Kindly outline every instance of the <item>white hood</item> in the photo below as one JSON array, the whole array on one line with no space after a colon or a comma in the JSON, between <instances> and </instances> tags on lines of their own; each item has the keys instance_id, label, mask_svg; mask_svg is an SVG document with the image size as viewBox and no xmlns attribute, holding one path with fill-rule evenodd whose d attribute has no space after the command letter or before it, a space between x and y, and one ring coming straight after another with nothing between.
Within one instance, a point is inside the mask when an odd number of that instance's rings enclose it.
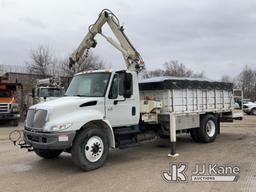
<instances>
[{"instance_id":1,"label":"white hood","mask_svg":"<svg viewBox=\"0 0 256 192\"><path fill-rule=\"evenodd\" d=\"M69 113L79 110L85 110L90 109L93 107L94 109L103 110L104 104L104 98L96 97L83 97L73 96L67 97L69 96L65 97L61 97L61 98L37 104L30 107L30 109L42 109L47 110L50 114L51 117ZM94 104L89 106L81 107L79 106L81 105L92 101L96 101L97 103Z\"/></svg>"}]
</instances>

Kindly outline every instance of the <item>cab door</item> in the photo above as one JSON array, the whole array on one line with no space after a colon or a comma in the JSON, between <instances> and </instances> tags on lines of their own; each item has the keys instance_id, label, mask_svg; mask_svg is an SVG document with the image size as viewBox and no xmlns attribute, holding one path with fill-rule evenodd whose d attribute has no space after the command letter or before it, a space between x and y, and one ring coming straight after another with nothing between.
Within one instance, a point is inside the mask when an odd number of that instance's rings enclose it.
<instances>
[{"instance_id":1,"label":"cab door","mask_svg":"<svg viewBox=\"0 0 256 192\"><path fill-rule=\"evenodd\" d=\"M131 86L129 91L131 96L127 95L125 89L127 89L125 82L126 80L126 73L124 72L120 72L115 74L114 73L110 87L109 91L106 98L106 115L107 119L111 122L112 127L117 127L134 125L138 124L139 118L139 111L138 104L139 102L138 91L137 87L134 87L134 76L130 72L131 78L128 80L133 82L129 82ZM137 83L136 84L138 87Z\"/></svg>"}]
</instances>

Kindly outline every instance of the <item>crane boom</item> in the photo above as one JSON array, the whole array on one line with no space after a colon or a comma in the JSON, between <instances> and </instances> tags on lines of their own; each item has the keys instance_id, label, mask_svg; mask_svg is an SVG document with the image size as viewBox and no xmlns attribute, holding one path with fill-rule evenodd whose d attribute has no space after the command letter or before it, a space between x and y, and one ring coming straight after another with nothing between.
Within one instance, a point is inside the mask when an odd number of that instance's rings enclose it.
<instances>
[{"instance_id":1,"label":"crane boom","mask_svg":"<svg viewBox=\"0 0 256 192\"><path fill-rule=\"evenodd\" d=\"M125 35L123 26L120 26L119 21L117 18L110 10L104 9L100 14L98 18L94 24L89 27L89 31L84 38L78 47L73 53L69 59L70 60L69 64L70 68L77 62L78 62L85 52L86 52L91 48L92 48L96 47L97 43L95 39L94 39L97 34L101 34L108 42L121 52L125 61L128 70L139 71L144 68L144 63L140 55L133 46L130 42L126 35ZM111 30L114 34L119 43L115 41L110 37L105 36L102 32L102 28L106 23L108 24Z\"/></svg>"}]
</instances>

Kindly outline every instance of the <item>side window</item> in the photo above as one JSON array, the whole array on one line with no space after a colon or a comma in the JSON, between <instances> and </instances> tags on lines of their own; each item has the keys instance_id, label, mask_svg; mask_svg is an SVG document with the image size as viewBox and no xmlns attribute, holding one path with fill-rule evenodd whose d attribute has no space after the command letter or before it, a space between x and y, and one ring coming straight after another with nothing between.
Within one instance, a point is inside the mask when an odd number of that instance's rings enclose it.
<instances>
[{"instance_id":1,"label":"side window","mask_svg":"<svg viewBox=\"0 0 256 192\"><path fill-rule=\"evenodd\" d=\"M113 79L112 82L112 83L109 94L109 99L116 99L118 96L118 76L119 75L115 74Z\"/></svg>"},{"instance_id":2,"label":"side window","mask_svg":"<svg viewBox=\"0 0 256 192\"><path fill-rule=\"evenodd\" d=\"M123 96L127 98L130 98L130 96L128 97L124 95L131 95L133 94L132 91L133 90L132 85L132 78L131 74L128 74L130 78L128 78L126 79L125 73L118 73L117 75L116 73L113 79L109 94L109 98L111 99L115 99L119 96ZM126 80L126 85L125 83Z\"/></svg>"},{"instance_id":3,"label":"side window","mask_svg":"<svg viewBox=\"0 0 256 192\"><path fill-rule=\"evenodd\" d=\"M122 96L124 95L124 82L125 74L124 73L120 73L118 74L119 80L118 78L119 86L119 95Z\"/></svg>"},{"instance_id":4,"label":"side window","mask_svg":"<svg viewBox=\"0 0 256 192\"><path fill-rule=\"evenodd\" d=\"M130 73L126 73L124 77L124 97L126 98L130 98L131 96L132 94L133 96L133 78L131 74Z\"/></svg>"}]
</instances>

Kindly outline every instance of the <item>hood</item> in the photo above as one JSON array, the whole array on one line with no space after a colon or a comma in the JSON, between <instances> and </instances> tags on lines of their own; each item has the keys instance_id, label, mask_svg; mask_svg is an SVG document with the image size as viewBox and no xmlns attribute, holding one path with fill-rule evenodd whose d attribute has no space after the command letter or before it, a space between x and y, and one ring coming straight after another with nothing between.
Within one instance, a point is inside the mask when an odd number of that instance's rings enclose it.
<instances>
[{"instance_id":1,"label":"hood","mask_svg":"<svg viewBox=\"0 0 256 192\"><path fill-rule=\"evenodd\" d=\"M15 99L12 97L8 98L0 98L0 103L15 103Z\"/></svg>"},{"instance_id":2,"label":"hood","mask_svg":"<svg viewBox=\"0 0 256 192\"><path fill-rule=\"evenodd\" d=\"M30 109L41 109L48 110L51 115L52 116L70 113L71 112L79 110L85 110L91 108L89 107L97 108L104 105L104 98L96 97L82 97L72 96L70 97L61 97L61 98L37 104L30 107ZM97 107L94 106L98 105L97 106Z\"/></svg>"}]
</instances>

